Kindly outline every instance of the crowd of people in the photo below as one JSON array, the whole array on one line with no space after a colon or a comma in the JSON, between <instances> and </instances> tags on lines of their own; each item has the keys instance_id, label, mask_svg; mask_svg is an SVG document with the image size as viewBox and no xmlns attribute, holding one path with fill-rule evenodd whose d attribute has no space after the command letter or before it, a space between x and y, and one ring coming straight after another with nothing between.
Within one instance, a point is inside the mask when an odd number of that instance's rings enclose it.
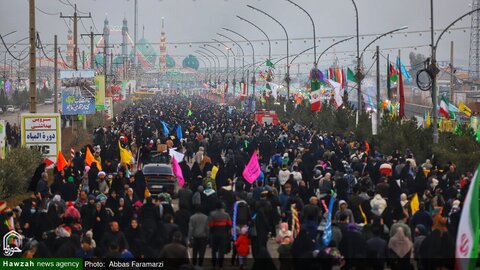
<instances>
[{"instance_id":1,"label":"crowd of people","mask_svg":"<svg viewBox=\"0 0 480 270\"><path fill-rule=\"evenodd\" d=\"M87 146L97 160L89 165L85 164L86 148L79 150L66 169L55 171L51 182L43 164L38 167L29 187L33 195L20 205L3 213L1 234L13 229L29 239L23 247L25 257L140 258L178 259L168 267L172 269L185 265L224 267L235 265L246 268L251 257L255 269L328 269L332 267L383 269L386 265L392 269L424 269L453 268L454 246L462 205L472 174L467 172L458 172L454 163L438 164L436 160L417 160L409 149L400 149L392 153L381 153L376 147L351 134L327 133L288 121L275 125L256 123L250 113L217 104L197 96L175 96L136 101L114 117L111 125L94 128L92 144ZM175 194L166 193L151 194L141 166L152 161L152 153L165 151L167 157L169 148L186 155L179 163L186 184ZM241 174L255 151L263 172L251 185ZM134 156L129 164L121 163L119 146L129 149ZM332 212L328 211L330 201L334 202ZM211 263L204 262L204 258L211 258Z\"/></svg>"}]
</instances>

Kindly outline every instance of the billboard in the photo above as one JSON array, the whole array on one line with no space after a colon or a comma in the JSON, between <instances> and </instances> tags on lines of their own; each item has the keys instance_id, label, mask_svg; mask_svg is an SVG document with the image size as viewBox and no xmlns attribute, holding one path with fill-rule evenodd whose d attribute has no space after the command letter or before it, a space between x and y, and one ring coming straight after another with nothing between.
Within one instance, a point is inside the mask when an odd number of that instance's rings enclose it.
<instances>
[{"instance_id":1,"label":"billboard","mask_svg":"<svg viewBox=\"0 0 480 270\"><path fill-rule=\"evenodd\" d=\"M56 164L58 151L61 150L61 123L60 114L28 114L26 113L21 115L21 138L22 146L38 150L47 159Z\"/></svg>"},{"instance_id":2,"label":"billboard","mask_svg":"<svg viewBox=\"0 0 480 270\"><path fill-rule=\"evenodd\" d=\"M62 115L95 114L95 97L96 91L94 77L94 70L66 70L60 72L62 99Z\"/></svg>"},{"instance_id":3,"label":"billboard","mask_svg":"<svg viewBox=\"0 0 480 270\"><path fill-rule=\"evenodd\" d=\"M96 91L95 94L95 106L97 110L104 110L105 108L105 76L103 75L98 75L94 77Z\"/></svg>"},{"instance_id":4,"label":"billboard","mask_svg":"<svg viewBox=\"0 0 480 270\"><path fill-rule=\"evenodd\" d=\"M111 97L107 97L105 100L105 109L106 113L105 117L107 120L111 120L113 117L113 98Z\"/></svg>"}]
</instances>

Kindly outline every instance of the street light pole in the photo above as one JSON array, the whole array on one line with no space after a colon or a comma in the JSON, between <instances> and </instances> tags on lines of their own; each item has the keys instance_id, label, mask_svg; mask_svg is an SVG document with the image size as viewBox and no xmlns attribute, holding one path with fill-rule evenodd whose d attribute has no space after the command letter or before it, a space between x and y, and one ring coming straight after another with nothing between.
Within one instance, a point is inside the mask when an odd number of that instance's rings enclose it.
<instances>
[{"instance_id":1,"label":"street light pole","mask_svg":"<svg viewBox=\"0 0 480 270\"><path fill-rule=\"evenodd\" d=\"M242 84L246 83L245 82L244 78L245 66L245 56L243 48L234 40L227 36L219 33L216 34L220 36L221 36L229 40L239 47L242 54L242 78L240 82ZM232 51L233 53L233 50ZM240 86L241 88L241 85Z\"/></svg>"},{"instance_id":2,"label":"street light pole","mask_svg":"<svg viewBox=\"0 0 480 270\"><path fill-rule=\"evenodd\" d=\"M228 31L237 35L244 39L250 46L252 50L252 60L253 68L252 66L253 72L252 82L253 86L253 92L252 96L253 96L252 100L252 104L255 97L255 78L256 74L255 61L255 52L253 44L244 36L237 32L227 28L222 28L223 30Z\"/></svg>"},{"instance_id":3,"label":"street light pole","mask_svg":"<svg viewBox=\"0 0 480 270\"><path fill-rule=\"evenodd\" d=\"M211 85L212 73L212 61L209 60L211 60L210 56L206 54L199 50L194 51L204 57L208 60L210 67L209 78L209 82ZM215 60L211 59L213 60L213 63L215 71L216 73L216 64Z\"/></svg>"},{"instance_id":4,"label":"street light pole","mask_svg":"<svg viewBox=\"0 0 480 270\"><path fill-rule=\"evenodd\" d=\"M223 45L227 50L227 54L228 56L231 51L233 55L234 65L233 75L234 77L232 82L233 88L233 97L235 97L235 93L236 79L236 55L233 51L232 48L229 47L224 43L216 39L212 39L215 41ZM228 72L227 74L227 83L228 81ZM228 71L228 67L227 65L227 69Z\"/></svg>"},{"instance_id":5,"label":"street light pole","mask_svg":"<svg viewBox=\"0 0 480 270\"><path fill-rule=\"evenodd\" d=\"M316 70L317 67L316 64L316 58L317 60L316 53L316 33L315 24L313 19L309 13L303 8L294 2L290 0L285 0L287 1L294 5L303 11L309 18L311 22L313 29L314 52L314 60L313 62Z\"/></svg>"},{"instance_id":6,"label":"street light pole","mask_svg":"<svg viewBox=\"0 0 480 270\"><path fill-rule=\"evenodd\" d=\"M356 47L357 67L357 71L356 75L357 83L357 95L358 103L357 107L358 113L362 111L362 103L361 82L363 78L361 78L361 64L359 48L359 22L358 9L355 1L353 0L352 1L352 2L354 6L356 21Z\"/></svg>"},{"instance_id":7,"label":"street light pole","mask_svg":"<svg viewBox=\"0 0 480 270\"><path fill-rule=\"evenodd\" d=\"M265 15L273 20L282 27L283 30L286 36L286 55L287 69L285 79L286 84L287 82L287 100L290 95L290 74L289 55L289 38L288 33L283 25L276 19L274 17L263 11L250 5L248 5L246 6L261 13Z\"/></svg>"},{"instance_id":8,"label":"street light pole","mask_svg":"<svg viewBox=\"0 0 480 270\"><path fill-rule=\"evenodd\" d=\"M217 77L217 85L220 84L220 62L218 56L210 50L204 47L200 47L200 49L202 49L207 52L215 58L218 63L218 65L217 70L218 68Z\"/></svg>"}]
</instances>

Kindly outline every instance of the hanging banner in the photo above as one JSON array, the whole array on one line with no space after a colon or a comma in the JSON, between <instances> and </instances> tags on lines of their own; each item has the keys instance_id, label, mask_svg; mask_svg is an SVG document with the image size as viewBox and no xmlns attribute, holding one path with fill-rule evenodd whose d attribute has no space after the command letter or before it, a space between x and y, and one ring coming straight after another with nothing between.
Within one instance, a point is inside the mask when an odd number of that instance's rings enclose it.
<instances>
[{"instance_id":1,"label":"hanging banner","mask_svg":"<svg viewBox=\"0 0 480 270\"><path fill-rule=\"evenodd\" d=\"M108 120L111 120L113 117L113 102L112 97L107 97L105 100L105 106L106 114L105 118Z\"/></svg>"},{"instance_id":2,"label":"hanging banner","mask_svg":"<svg viewBox=\"0 0 480 270\"><path fill-rule=\"evenodd\" d=\"M56 164L58 150L61 150L61 123L60 114L28 114L26 113L21 115L21 138L22 146L32 149L36 149L47 159Z\"/></svg>"},{"instance_id":3,"label":"hanging banner","mask_svg":"<svg viewBox=\"0 0 480 270\"><path fill-rule=\"evenodd\" d=\"M6 155L6 125L5 120L0 120L0 160L1 160L5 159Z\"/></svg>"},{"instance_id":4,"label":"hanging banner","mask_svg":"<svg viewBox=\"0 0 480 270\"><path fill-rule=\"evenodd\" d=\"M439 131L446 132L453 132L455 130L456 126L456 120L447 120L443 119L439 124Z\"/></svg>"},{"instance_id":5,"label":"hanging banner","mask_svg":"<svg viewBox=\"0 0 480 270\"><path fill-rule=\"evenodd\" d=\"M95 108L98 110L104 110L105 108L105 76L103 75L98 75L94 77L96 91L95 94Z\"/></svg>"},{"instance_id":6,"label":"hanging banner","mask_svg":"<svg viewBox=\"0 0 480 270\"><path fill-rule=\"evenodd\" d=\"M478 129L479 124L479 120L477 116L472 116L470 119L470 123L471 127L474 131L476 133Z\"/></svg>"},{"instance_id":7,"label":"hanging banner","mask_svg":"<svg viewBox=\"0 0 480 270\"><path fill-rule=\"evenodd\" d=\"M127 85L128 81L124 80L123 79L121 89L121 93L122 99L120 100L124 101L126 99L127 89Z\"/></svg>"},{"instance_id":8,"label":"hanging banner","mask_svg":"<svg viewBox=\"0 0 480 270\"><path fill-rule=\"evenodd\" d=\"M94 78L94 70L66 70L60 72L62 100L62 115L95 114L95 96L96 92Z\"/></svg>"},{"instance_id":9,"label":"hanging banner","mask_svg":"<svg viewBox=\"0 0 480 270\"><path fill-rule=\"evenodd\" d=\"M117 84L112 84L107 92L107 97L112 97L114 102L118 102L122 101L121 86Z\"/></svg>"}]
</instances>

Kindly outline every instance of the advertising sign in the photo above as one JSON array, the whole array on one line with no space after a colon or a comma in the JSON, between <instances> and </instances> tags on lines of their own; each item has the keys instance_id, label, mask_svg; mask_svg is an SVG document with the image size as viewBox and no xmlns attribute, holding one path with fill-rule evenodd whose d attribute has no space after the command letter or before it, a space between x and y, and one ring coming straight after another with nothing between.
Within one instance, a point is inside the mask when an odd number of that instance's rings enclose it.
<instances>
[{"instance_id":1,"label":"advertising sign","mask_svg":"<svg viewBox=\"0 0 480 270\"><path fill-rule=\"evenodd\" d=\"M96 91L95 98L95 106L97 110L104 110L105 108L105 76L103 75L98 75L94 77Z\"/></svg>"},{"instance_id":2,"label":"advertising sign","mask_svg":"<svg viewBox=\"0 0 480 270\"><path fill-rule=\"evenodd\" d=\"M61 120L59 114L21 114L21 141L23 146L40 151L43 156L51 161L51 162L56 163L58 151L61 149Z\"/></svg>"},{"instance_id":3,"label":"advertising sign","mask_svg":"<svg viewBox=\"0 0 480 270\"><path fill-rule=\"evenodd\" d=\"M111 120L113 117L113 102L112 97L109 97L105 99L105 110L107 111L106 115L106 119L109 120Z\"/></svg>"},{"instance_id":4,"label":"advertising sign","mask_svg":"<svg viewBox=\"0 0 480 270\"><path fill-rule=\"evenodd\" d=\"M60 71L62 98L62 115L95 114L95 99L96 91L94 79L94 70L65 70L67 71Z\"/></svg>"}]
</instances>

